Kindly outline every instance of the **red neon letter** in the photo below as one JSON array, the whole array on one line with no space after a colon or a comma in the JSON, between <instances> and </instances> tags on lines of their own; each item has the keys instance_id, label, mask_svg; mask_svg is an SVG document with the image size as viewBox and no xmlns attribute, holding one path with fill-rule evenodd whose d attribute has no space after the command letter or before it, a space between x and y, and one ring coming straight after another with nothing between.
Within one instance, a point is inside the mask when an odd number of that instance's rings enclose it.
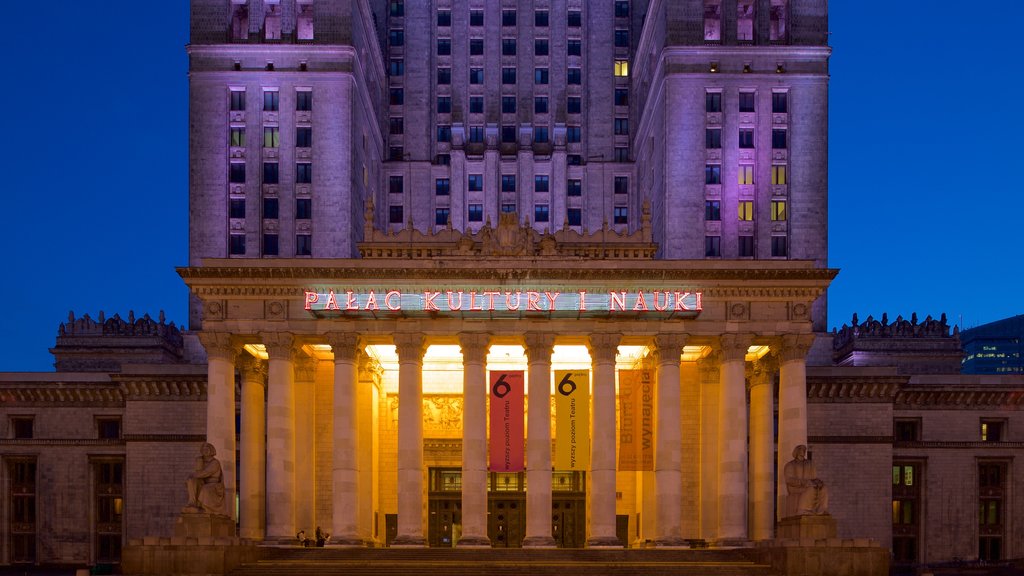
<instances>
[{"instance_id":1,"label":"red neon letter","mask_svg":"<svg viewBox=\"0 0 1024 576\"><path fill-rule=\"evenodd\" d=\"M476 299L477 293L474 291L470 291L470 302L469 311L482 311L482 308L476 303Z\"/></svg>"},{"instance_id":2,"label":"red neon letter","mask_svg":"<svg viewBox=\"0 0 1024 576\"><path fill-rule=\"evenodd\" d=\"M389 310L396 311L401 309L401 292L392 290L387 292L384 301L385 305ZM392 298L397 296L398 300L397 304L392 304Z\"/></svg>"},{"instance_id":3,"label":"red neon letter","mask_svg":"<svg viewBox=\"0 0 1024 576\"><path fill-rule=\"evenodd\" d=\"M447 291L447 300L449 309L453 311L457 311L462 309L463 305L462 301L463 295L463 291L454 292L458 295L458 302L457 307L453 302L452 295L453 297L453 291Z\"/></svg>"},{"instance_id":4,"label":"red neon letter","mask_svg":"<svg viewBox=\"0 0 1024 576\"><path fill-rule=\"evenodd\" d=\"M424 292L424 302L423 311L439 311L438 306L434 303L434 299L440 295L440 292Z\"/></svg>"},{"instance_id":5,"label":"red neon letter","mask_svg":"<svg viewBox=\"0 0 1024 576\"><path fill-rule=\"evenodd\" d=\"M487 311L494 311L494 299L496 296L500 296L501 292L490 291L486 291L481 294L488 298L488 304Z\"/></svg>"},{"instance_id":6,"label":"red neon letter","mask_svg":"<svg viewBox=\"0 0 1024 576\"><path fill-rule=\"evenodd\" d=\"M371 291L369 294L366 305L364 306L364 310L372 310L376 311L379 310L379 305L378 307L376 296L374 291Z\"/></svg>"},{"instance_id":7,"label":"red neon letter","mask_svg":"<svg viewBox=\"0 0 1024 576\"><path fill-rule=\"evenodd\" d=\"M305 291L305 303L304 310L312 310L311 305L317 302L319 298L319 294L315 292L309 291Z\"/></svg>"},{"instance_id":8,"label":"red neon letter","mask_svg":"<svg viewBox=\"0 0 1024 576\"><path fill-rule=\"evenodd\" d=\"M549 306L548 311L555 311L555 299L561 294L558 292L545 292L545 296L546 296L548 300Z\"/></svg>"},{"instance_id":9,"label":"red neon letter","mask_svg":"<svg viewBox=\"0 0 1024 576\"><path fill-rule=\"evenodd\" d=\"M358 310L358 305L353 291L347 291L347 299L346 310Z\"/></svg>"},{"instance_id":10,"label":"red neon letter","mask_svg":"<svg viewBox=\"0 0 1024 576\"><path fill-rule=\"evenodd\" d=\"M532 291L528 291L527 294L528 299L527 308L528 311L540 311L539 304L540 296L539 292Z\"/></svg>"},{"instance_id":11,"label":"red neon letter","mask_svg":"<svg viewBox=\"0 0 1024 576\"><path fill-rule=\"evenodd\" d=\"M579 293L579 304L578 311L586 311L586 296L587 292L582 289Z\"/></svg>"},{"instance_id":12,"label":"red neon letter","mask_svg":"<svg viewBox=\"0 0 1024 576\"><path fill-rule=\"evenodd\" d=\"M512 306L511 299L512 292L507 291L505 292L506 306L507 310L514 311L519 310L521 303L521 291L515 291L516 299L516 303L514 307Z\"/></svg>"},{"instance_id":13,"label":"red neon letter","mask_svg":"<svg viewBox=\"0 0 1024 576\"><path fill-rule=\"evenodd\" d=\"M637 292L637 300L633 308L634 311L650 311L642 291Z\"/></svg>"},{"instance_id":14,"label":"red neon letter","mask_svg":"<svg viewBox=\"0 0 1024 576\"><path fill-rule=\"evenodd\" d=\"M609 311L615 311L616 306L618 306L619 311L624 311L626 298L626 294L625 290L620 292L609 292Z\"/></svg>"},{"instance_id":15,"label":"red neon letter","mask_svg":"<svg viewBox=\"0 0 1024 576\"><path fill-rule=\"evenodd\" d=\"M663 293L660 291L654 291L654 307L656 311L665 311L669 308L670 304L670 297L671 295L668 291L664 292L665 297L663 302L659 304L659 295Z\"/></svg>"},{"instance_id":16,"label":"red neon letter","mask_svg":"<svg viewBox=\"0 0 1024 576\"><path fill-rule=\"evenodd\" d=\"M333 290L330 290L328 296L328 300L324 310L340 310L336 298L336 296Z\"/></svg>"}]
</instances>

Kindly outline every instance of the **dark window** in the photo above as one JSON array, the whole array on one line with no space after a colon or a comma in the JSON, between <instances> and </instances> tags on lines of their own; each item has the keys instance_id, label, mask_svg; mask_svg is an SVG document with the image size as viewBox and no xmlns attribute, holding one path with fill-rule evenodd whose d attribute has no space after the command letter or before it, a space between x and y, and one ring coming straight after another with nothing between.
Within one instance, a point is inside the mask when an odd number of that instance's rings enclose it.
<instances>
[{"instance_id":1,"label":"dark window","mask_svg":"<svg viewBox=\"0 0 1024 576\"><path fill-rule=\"evenodd\" d=\"M516 175L501 175L501 192L516 192Z\"/></svg>"},{"instance_id":2,"label":"dark window","mask_svg":"<svg viewBox=\"0 0 1024 576\"><path fill-rule=\"evenodd\" d=\"M721 236L705 236L705 257L721 257Z\"/></svg>"},{"instance_id":3,"label":"dark window","mask_svg":"<svg viewBox=\"0 0 1024 576\"><path fill-rule=\"evenodd\" d=\"M478 192L483 190L483 174L469 174L468 177L468 190L471 192Z\"/></svg>"},{"instance_id":4,"label":"dark window","mask_svg":"<svg viewBox=\"0 0 1024 576\"><path fill-rule=\"evenodd\" d=\"M537 10L535 13L535 27L545 27L549 26L549 12L546 10Z\"/></svg>"},{"instance_id":5,"label":"dark window","mask_svg":"<svg viewBox=\"0 0 1024 576\"><path fill-rule=\"evenodd\" d=\"M545 125L545 127L534 127L534 143L547 143L549 139L548 136L548 129Z\"/></svg>"},{"instance_id":6,"label":"dark window","mask_svg":"<svg viewBox=\"0 0 1024 576\"><path fill-rule=\"evenodd\" d=\"M404 0L391 0L389 7L389 13L391 17L404 17Z\"/></svg>"},{"instance_id":7,"label":"dark window","mask_svg":"<svg viewBox=\"0 0 1024 576\"><path fill-rule=\"evenodd\" d=\"M484 52L484 44L483 39L474 38L470 40L470 55L482 55Z\"/></svg>"},{"instance_id":8,"label":"dark window","mask_svg":"<svg viewBox=\"0 0 1024 576\"><path fill-rule=\"evenodd\" d=\"M628 148L624 147L614 147L614 162L629 162L629 152Z\"/></svg>"},{"instance_id":9,"label":"dark window","mask_svg":"<svg viewBox=\"0 0 1024 576\"><path fill-rule=\"evenodd\" d=\"M567 182L567 196L574 197L582 196L582 181L579 179L569 179Z\"/></svg>"},{"instance_id":10,"label":"dark window","mask_svg":"<svg viewBox=\"0 0 1024 576\"><path fill-rule=\"evenodd\" d=\"M549 206L546 204L539 204L535 205L534 214L534 221L537 223L544 223L549 222Z\"/></svg>"},{"instance_id":11,"label":"dark window","mask_svg":"<svg viewBox=\"0 0 1024 576\"><path fill-rule=\"evenodd\" d=\"M535 71L535 79L534 77L535 84L544 85L549 84L549 72L547 68L536 68Z\"/></svg>"},{"instance_id":12,"label":"dark window","mask_svg":"<svg viewBox=\"0 0 1024 576\"><path fill-rule=\"evenodd\" d=\"M707 200L705 203L705 221L721 221L720 201L716 200Z\"/></svg>"},{"instance_id":13,"label":"dark window","mask_svg":"<svg viewBox=\"0 0 1024 576\"><path fill-rule=\"evenodd\" d=\"M244 111L246 106L246 95L245 91L235 90L230 91L230 111Z\"/></svg>"},{"instance_id":14,"label":"dark window","mask_svg":"<svg viewBox=\"0 0 1024 576\"><path fill-rule=\"evenodd\" d=\"M572 143L577 143L581 142L581 126L567 126L567 142Z\"/></svg>"},{"instance_id":15,"label":"dark window","mask_svg":"<svg viewBox=\"0 0 1024 576\"><path fill-rule=\"evenodd\" d=\"M788 256L787 243L787 238L784 236L773 236L771 239L771 257L784 257Z\"/></svg>"},{"instance_id":16,"label":"dark window","mask_svg":"<svg viewBox=\"0 0 1024 576\"><path fill-rule=\"evenodd\" d=\"M613 210L613 224L628 224L628 207L620 206L616 206Z\"/></svg>"},{"instance_id":17,"label":"dark window","mask_svg":"<svg viewBox=\"0 0 1024 576\"><path fill-rule=\"evenodd\" d=\"M482 68L471 68L470 71L469 83L474 85L478 84L482 84L484 80L484 72Z\"/></svg>"},{"instance_id":18,"label":"dark window","mask_svg":"<svg viewBox=\"0 0 1024 576\"><path fill-rule=\"evenodd\" d=\"M245 164L240 162L234 162L229 164L229 183L245 183L246 177Z\"/></svg>"},{"instance_id":19,"label":"dark window","mask_svg":"<svg viewBox=\"0 0 1024 576\"><path fill-rule=\"evenodd\" d=\"M474 143L482 143L484 140L484 126L470 126L469 131L469 142Z\"/></svg>"},{"instance_id":20,"label":"dark window","mask_svg":"<svg viewBox=\"0 0 1024 576\"><path fill-rule=\"evenodd\" d=\"M400 105L404 104L404 90L401 88L391 88L389 92L389 105Z\"/></svg>"},{"instance_id":21,"label":"dark window","mask_svg":"<svg viewBox=\"0 0 1024 576\"><path fill-rule=\"evenodd\" d=\"M624 0L616 0L615 5L615 17L629 17L629 2Z\"/></svg>"},{"instance_id":22,"label":"dark window","mask_svg":"<svg viewBox=\"0 0 1024 576\"><path fill-rule=\"evenodd\" d=\"M722 94L718 92L708 92L706 95L706 112L711 113L716 113L721 112L721 108Z\"/></svg>"},{"instance_id":23,"label":"dark window","mask_svg":"<svg viewBox=\"0 0 1024 576\"><path fill-rule=\"evenodd\" d=\"M263 199L263 219L278 219L279 215L279 203L278 198L267 197Z\"/></svg>"},{"instance_id":24,"label":"dark window","mask_svg":"<svg viewBox=\"0 0 1024 576\"><path fill-rule=\"evenodd\" d=\"M516 26L517 19L515 10L502 10L502 26Z\"/></svg>"},{"instance_id":25,"label":"dark window","mask_svg":"<svg viewBox=\"0 0 1024 576\"><path fill-rule=\"evenodd\" d=\"M710 128L706 130L706 149L721 149L721 128Z\"/></svg>"},{"instance_id":26,"label":"dark window","mask_svg":"<svg viewBox=\"0 0 1024 576\"><path fill-rule=\"evenodd\" d=\"M516 55L517 51L517 46L516 39L512 38L502 38L502 54L506 56L512 56Z\"/></svg>"},{"instance_id":27,"label":"dark window","mask_svg":"<svg viewBox=\"0 0 1024 576\"><path fill-rule=\"evenodd\" d=\"M9 485L8 489L9 499L9 522L8 526L10 537L9 560L14 563L33 563L36 559L36 464L34 460L9 461Z\"/></svg>"},{"instance_id":28,"label":"dark window","mask_svg":"<svg viewBox=\"0 0 1024 576\"><path fill-rule=\"evenodd\" d=\"M617 106L628 106L629 102L629 97L628 99L629 91L627 88L616 88L614 94L614 104Z\"/></svg>"},{"instance_id":29,"label":"dark window","mask_svg":"<svg viewBox=\"0 0 1024 576\"><path fill-rule=\"evenodd\" d=\"M502 83L507 85L512 84L516 84L516 68L512 67L503 67L502 70Z\"/></svg>"},{"instance_id":30,"label":"dark window","mask_svg":"<svg viewBox=\"0 0 1024 576\"><path fill-rule=\"evenodd\" d=\"M470 12L470 26L483 26L484 22L484 12L479 10L475 10Z\"/></svg>"},{"instance_id":31,"label":"dark window","mask_svg":"<svg viewBox=\"0 0 1024 576\"><path fill-rule=\"evenodd\" d=\"M310 198L296 198L296 219L303 220L311 219L312 205Z\"/></svg>"},{"instance_id":32,"label":"dark window","mask_svg":"<svg viewBox=\"0 0 1024 576\"><path fill-rule=\"evenodd\" d=\"M310 184L312 181L312 167L311 163L298 163L296 166L296 183L303 184Z\"/></svg>"},{"instance_id":33,"label":"dark window","mask_svg":"<svg viewBox=\"0 0 1024 576\"><path fill-rule=\"evenodd\" d=\"M445 67L437 69L437 84L442 85L447 85L451 83L451 68Z\"/></svg>"},{"instance_id":34,"label":"dark window","mask_svg":"<svg viewBox=\"0 0 1024 576\"><path fill-rule=\"evenodd\" d=\"M18 439L32 439L34 436L34 419L31 417L16 417L11 419L11 423L13 438Z\"/></svg>"},{"instance_id":35,"label":"dark window","mask_svg":"<svg viewBox=\"0 0 1024 576\"><path fill-rule=\"evenodd\" d=\"M311 147L312 143L312 127L296 127L296 147L303 148ZM402 121L400 117L398 121Z\"/></svg>"},{"instance_id":36,"label":"dark window","mask_svg":"<svg viewBox=\"0 0 1024 576\"><path fill-rule=\"evenodd\" d=\"M279 93L276 91L264 91L263 96L264 99L263 104L263 111L278 111L279 107Z\"/></svg>"},{"instance_id":37,"label":"dark window","mask_svg":"<svg viewBox=\"0 0 1024 576\"><path fill-rule=\"evenodd\" d=\"M404 45L404 31L401 29L391 29L388 36L389 45L393 47L399 47Z\"/></svg>"},{"instance_id":38,"label":"dark window","mask_svg":"<svg viewBox=\"0 0 1024 576\"><path fill-rule=\"evenodd\" d=\"M1001 420L981 420L981 440L984 442L999 442L1003 441L1005 421Z\"/></svg>"},{"instance_id":39,"label":"dark window","mask_svg":"<svg viewBox=\"0 0 1024 576\"><path fill-rule=\"evenodd\" d=\"M511 203L501 204L501 212L506 213L511 213L516 212L516 205Z\"/></svg>"},{"instance_id":40,"label":"dark window","mask_svg":"<svg viewBox=\"0 0 1024 576\"><path fill-rule=\"evenodd\" d=\"M301 90L296 92L296 111L312 111L312 92L308 90Z\"/></svg>"},{"instance_id":41,"label":"dark window","mask_svg":"<svg viewBox=\"0 0 1024 576\"><path fill-rule=\"evenodd\" d=\"M484 112L484 101L483 97L479 96L471 96L469 100L469 109L470 113L477 114Z\"/></svg>"},{"instance_id":42,"label":"dark window","mask_svg":"<svg viewBox=\"0 0 1024 576\"><path fill-rule=\"evenodd\" d=\"M567 102L567 113L572 114L577 114L581 113L581 97L568 97Z\"/></svg>"},{"instance_id":43,"label":"dark window","mask_svg":"<svg viewBox=\"0 0 1024 576\"><path fill-rule=\"evenodd\" d=\"M403 176L399 175L393 175L389 177L389 192L393 194L400 194L404 192L404 180Z\"/></svg>"},{"instance_id":44,"label":"dark window","mask_svg":"<svg viewBox=\"0 0 1024 576\"><path fill-rule=\"evenodd\" d=\"M628 194L629 190L629 181L628 177L624 176L615 176L614 179L614 194Z\"/></svg>"},{"instance_id":45,"label":"dark window","mask_svg":"<svg viewBox=\"0 0 1024 576\"><path fill-rule=\"evenodd\" d=\"M779 93L772 93L772 113L787 113L788 109L788 94L783 92Z\"/></svg>"},{"instance_id":46,"label":"dark window","mask_svg":"<svg viewBox=\"0 0 1024 576\"><path fill-rule=\"evenodd\" d=\"M402 205L389 205L389 224L401 224L404 222L403 207Z\"/></svg>"},{"instance_id":47,"label":"dark window","mask_svg":"<svg viewBox=\"0 0 1024 576\"><path fill-rule=\"evenodd\" d=\"M582 221L582 212L580 208L567 208L567 221L570 226L580 226Z\"/></svg>"},{"instance_id":48,"label":"dark window","mask_svg":"<svg viewBox=\"0 0 1024 576\"><path fill-rule=\"evenodd\" d=\"M754 237L750 235L742 235L738 237L739 250L738 257L754 257Z\"/></svg>"},{"instance_id":49,"label":"dark window","mask_svg":"<svg viewBox=\"0 0 1024 576\"><path fill-rule=\"evenodd\" d=\"M516 113L516 97L512 96L503 96L501 101L502 103L502 113Z\"/></svg>"},{"instance_id":50,"label":"dark window","mask_svg":"<svg viewBox=\"0 0 1024 576\"><path fill-rule=\"evenodd\" d=\"M921 421L917 419L909 419L905 420L894 420L894 440L897 442L912 442L920 440L920 429Z\"/></svg>"},{"instance_id":51,"label":"dark window","mask_svg":"<svg viewBox=\"0 0 1024 576\"><path fill-rule=\"evenodd\" d=\"M534 52L536 56L547 56L549 53L549 43L547 39L536 39Z\"/></svg>"},{"instance_id":52,"label":"dark window","mask_svg":"<svg viewBox=\"0 0 1024 576\"><path fill-rule=\"evenodd\" d=\"M245 199L231 199L229 202L229 218L237 219L241 219L245 218Z\"/></svg>"},{"instance_id":53,"label":"dark window","mask_svg":"<svg viewBox=\"0 0 1024 576\"><path fill-rule=\"evenodd\" d=\"M450 165L450 154L437 154L435 157L434 163L438 165Z\"/></svg>"},{"instance_id":54,"label":"dark window","mask_svg":"<svg viewBox=\"0 0 1024 576\"><path fill-rule=\"evenodd\" d=\"M752 129L741 129L739 132L739 148L744 149L749 149L754 148L754 134Z\"/></svg>"},{"instance_id":55,"label":"dark window","mask_svg":"<svg viewBox=\"0 0 1024 576\"><path fill-rule=\"evenodd\" d=\"M403 117L391 117L389 120L389 133L393 135L399 135L404 133L404 121Z\"/></svg>"},{"instance_id":56,"label":"dark window","mask_svg":"<svg viewBox=\"0 0 1024 576\"><path fill-rule=\"evenodd\" d=\"M435 179L435 189L436 195L441 196L446 196L450 195L450 180L447 178Z\"/></svg>"},{"instance_id":57,"label":"dark window","mask_svg":"<svg viewBox=\"0 0 1024 576\"><path fill-rule=\"evenodd\" d=\"M787 130L773 129L772 134L772 145L773 149L783 149L787 148Z\"/></svg>"},{"instance_id":58,"label":"dark window","mask_svg":"<svg viewBox=\"0 0 1024 576\"><path fill-rule=\"evenodd\" d=\"M296 237L296 256L310 256L312 251L311 235L307 234L298 234Z\"/></svg>"},{"instance_id":59,"label":"dark window","mask_svg":"<svg viewBox=\"0 0 1024 576\"><path fill-rule=\"evenodd\" d=\"M445 39L437 39L437 55L451 55L451 39L443 38Z\"/></svg>"},{"instance_id":60,"label":"dark window","mask_svg":"<svg viewBox=\"0 0 1024 576\"><path fill-rule=\"evenodd\" d=\"M275 162L268 162L263 164L263 184L279 184L279 164Z\"/></svg>"},{"instance_id":61,"label":"dark window","mask_svg":"<svg viewBox=\"0 0 1024 576\"><path fill-rule=\"evenodd\" d=\"M582 76L580 68L569 68L567 71L567 84L572 85L580 85L582 82Z\"/></svg>"},{"instance_id":62,"label":"dark window","mask_svg":"<svg viewBox=\"0 0 1024 576\"><path fill-rule=\"evenodd\" d=\"M714 165L708 164L705 168L705 184L721 184L721 166L716 164Z\"/></svg>"},{"instance_id":63,"label":"dark window","mask_svg":"<svg viewBox=\"0 0 1024 576\"><path fill-rule=\"evenodd\" d=\"M245 235L241 234L233 234L229 236L229 255L245 255Z\"/></svg>"},{"instance_id":64,"label":"dark window","mask_svg":"<svg viewBox=\"0 0 1024 576\"><path fill-rule=\"evenodd\" d=\"M447 96L439 96L437 99L437 112L440 114L446 114L451 113L451 97Z\"/></svg>"},{"instance_id":65,"label":"dark window","mask_svg":"<svg viewBox=\"0 0 1024 576\"><path fill-rule=\"evenodd\" d=\"M399 161L403 160L404 156L404 151L402 146L390 146L389 149L389 159L393 161Z\"/></svg>"},{"instance_id":66,"label":"dark window","mask_svg":"<svg viewBox=\"0 0 1024 576\"><path fill-rule=\"evenodd\" d=\"M582 160L582 156L579 154L567 154L567 165L574 166L582 165L583 161Z\"/></svg>"},{"instance_id":67,"label":"dark window","mask_svg":"<svg viewBox=\"0 0 1024 576\"><path fill-rule=\"evenodd\" d=\"M451 27L451 10L439 10L437 14L437 25L440 27Z\"/></svg>"},{"instance_id":68,"label":"dark window","mask_svg":"<svg viewBox=\"0 0 1024 576\"><path fill-rule=\"evenodd\" d=\"M581 27L582 23L582 16L580 11L576 10L570 10L567 15L567 26L571 28L576 27Z\"/></svg>"},{"instance_id":69,"label":"dark window","mask_svg":"<svg viewBox=\"0 0 1024 576\"><path fill-rule=\"evenodd\" d=\"M468 222L483 222L483 209L482 204L468 204Z\"/></svg>"},{"instance_id":70,"label":"dark window","mask_svg":"<svg viewBox=\"0 0 1024 576\"><path fill-rule=\"evenodd\" d=\"M438 125L436 128L436 142L451 142L451 125Z\"/></svg>"},{"instance_id":71,"label":"dark window","mask_svg":"<svg viewBox=\"0 0 1024 576\"><path fill-rule=\"evenodd\" d=\"M276 234L263 234L263 254L267 256L276 256L279 254L278 235Z\"/></svg>"},{"instance_id":72,"label":"dark window","mask_svg":"<svg viewBox=\"0 0 1024 576\"><path fill-rule=\"evenodd\" d=\"M568 56L581 56L582 52L582 44L581 40L575 39L571 39L567 41L567 52Z\"/></svg>"},{"instance_id":73,"label":"dark window","mask_svg":"<svg viewBox=\"0 0 1024 576\"><path fill-rule=\"evenodd\" d=\"M404 59L391 59L389 66L389 76L404 76Z\"/></svg>"},{"instance_id":74,"label":"dark window","mask_svg":"<svg viewBox=\"0 0 1024 576\"><path fill-rule=\"evenodd\" d=\"M515 143L517 140L517 131L515 125L503 125L501 128L501 141L504 143Z\"/></svg>"},{"instance_id":75,"label":"dark window","mask_svg":"<svg viewBox=\"0 0 1024 576\"><path fill-rule=\"evenodd\" d=\"M537 114L548 113L548 97L535 97L535 101L534 112Z\"/></svg>"},{"instance_id":76,"label":"dark window","mask_svg":"<svg viewBox=\"0 0 1024 576\"><path fill-rule=\"evenodd\" d=\"M443 226L447 225L449 218L449 208L435 208L435 225Z\"/></svg>"},{"instance_id":77,"label":"dark window","mask_svg":"<svg viewBox=\"0 0 1024 576\"><path fill-rule=\"evenodd\" d=\"M752 92L739 92L739 112L755 112L755 94Z\"/></svg>"},{"instance_id":78,"label":"dark window","mask_svg":"<svg viewBox=\"0 0 1024 576\"><path fill-rule=\"evenodd\" d=\"M618 29L614 31L615 45L617 47L629 47L629 30Z\"/></svg>"},{"instance_id":79,"label":"dark window","mask_svg":"<svg viewBox=\"0 0 1024 576\"><path fill-rule=\"evenodd\" d=\"M614 135L629 135L629 122L628 118L614 118Z\"/></svg>"},{"instance_id":80,"label":"dark window","mask_svg":"<svg viewBox=\"0 0 1024 576\"><path fill-rule=\"evenodd\" d=\"M536 175L535 178L534 192L549 192L549 176L545 175Z\"/></svg>"}]
</instances>

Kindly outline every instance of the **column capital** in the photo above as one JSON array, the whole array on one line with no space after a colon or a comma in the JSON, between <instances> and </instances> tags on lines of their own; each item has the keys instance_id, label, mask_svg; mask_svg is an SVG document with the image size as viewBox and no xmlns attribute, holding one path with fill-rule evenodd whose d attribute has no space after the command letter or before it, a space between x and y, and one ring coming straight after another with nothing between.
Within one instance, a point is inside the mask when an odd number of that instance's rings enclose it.
<instances>
[{"instance_id":1,"label":"column capital","mask_svg":"<svg viewBox=\"0 0 1024 576\"><path fill-rule=\"evenodd\" d=\"M618 333L595 333L589 335L587 345L593 362L600 361L614 363L618 352L618 348L622 335Z\"/></svg>"},{"instance_id":2,"label":"column capital","mask_svg":"<svg viewBox=\"0 0 1024 576\"><path fill-rule=\"evenodd\" d=\"M779 340L780 361L783 363L794 361L804 361L813 343L815 338L814 334L784 334Z\"/></svg>"},{"instance_id":3,"label":"column capital","mask_svg":"<svg viewBox=\"0 0 1024 576\"><path fill-rule=\"evenodd\" d=\"M262 360L247 353L239 355L236 364L242 376L243 381L254 381L262 384L267 374L267 364Z\"/></svg>"},{"instance_id":4,"label":"column capital","mask_svg":"<svg viewBox=\"0 0 1024 576\"><path fill-rule=\"evenodd\" d=\"M424 334L415 332L413 333L394 333L393 339L399 359L399 362L414 361L418 363L422 363L422 359L426 348L424 340Z\"/></svg>"},{"instance_id":5,"label":"column capital","mask_svg":"<svg viewBox=\"0 0 1024 576\"><path fill-rule=\"evenodd\" d=\"M228 360L234 360L236 355L241 351L241 347L234 339L230 333L224 332L209 332L203 331L198 334L199 339L206 352L208 357L215 357Z\"/></svg>"},{"instance_id":6,"label":"column capital","mask_svg":"<svg viewBox=\"0 0 1024 576\"><path fill-rule=\"evenodd\" d=\"M724 334L719 337L719 348L721 352L723 362L738 361L743 361L752 340L751 334Z\"/></svg>"},{"instance_id":7,"label":"column capital","mask_svg":"<svg viewBox=\"0 0 1024 576\"><path fill-rule=\"evenodd\" d=\"M484 363L489 350L491 334L484 332L460 332L458 335L464 363L469 362Z\"/></svg>"},{"instance_id":8,"label":"column capital","mask_svg":"<svg viewBox=\"0 0 1024 576\"><path fill-rule=\"evenodd\" d=\"M539 332L527 332L524 337L526 352L529 363L536 362L545 362L550 363L554 344L555 336L553 333Z\"/></svg>"},{"instance_id":9,"label":"column capital","mask_svg":"<svg viewBox=\"0 0 1024 576\"><path fill-rule=\"evenodd\" d=\"M697 364L702 382L713 381L717 381L719 374L719 367L721 359L721 352L714 348L707 354L698 360Z\"/></svg>"},{"instance_id":10,"label":"column capital","mask_svg":"<svg viewBox=\"0 0 1024 576\"><path fill-rule=\"evenodd\" d=\"M383 369L380 363L376 358L372 357L363 350L359 352L357 368L360 378L366 379L364 375L368 375L370 378L379 377L383 374Z\"/></svg>"},{"instance_id":11,"label":"column capital","mask_svg":"<svg viewBox=\"0 0 1024 576\"><path fill-rule=\"evenodd\" d=\"M773 374L778 370L777 362L773 354L767 354L755 362L752 362L749 366L748 383L750 388L764 385L771 384Z\"/></svg>"},{"instance_id":12,"label":"column capital","mask_svg":"<svg viewBox=\"0 0 1024 576\"><path fill-rule=\"evenodd\" d=\"M292 360L294 352L295 340L294 335L288 332L272 332L268 333L261 333L260 337L266 349L270 359Z\"/></svg>"},{"instance_id":13,"label":"column capital","mask_svg":"<svg viewBox=\"0 0 1024 576\"><path fill-rule=\"evenodd\" d=\"M293 357L293 368L295 381L300 382L313 382L315 379L315 374L318 362L315 358L304 354L296 353Z\"/></svg>"},{"instance_id":14,"label":"column capital","mask_svg":"<svg viewBox=\"0 0 1024 576\"><path fill-rule=\"evenodd\" d=\"M356 362L362 350L361 338L358 334L351 332L329 332L325 336L326 341L331 347L335 362L342 361L352 363Z\"/></svg>"},{"instance_id":15,"label":"column capital","mask_svg":"<svg viewBox=\"0 0 1024 576\"><path fill-rule=\"evenodd\" d=\"M688 335L684 333L661 333L654 336L654 353L657 364L674 362L678 364L684 347L687 341Z\"/></svg>"}]
</instances>

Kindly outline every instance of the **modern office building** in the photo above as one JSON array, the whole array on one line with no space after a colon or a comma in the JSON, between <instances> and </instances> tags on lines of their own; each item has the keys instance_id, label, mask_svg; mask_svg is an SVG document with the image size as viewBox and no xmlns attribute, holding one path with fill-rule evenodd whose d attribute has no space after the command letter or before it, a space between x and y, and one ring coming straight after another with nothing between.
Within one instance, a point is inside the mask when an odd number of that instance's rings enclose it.
<instances>
[{"instance_id":1,"label":"modern office building","mask_svg":"<svg viewBox=\"0 0 1024 576\"><path fill-rule=\"evenodd\" d=\"M964 330L961 335L964 351L962 370L964 374L1024 374L1024 314Z\"/></svg>"}]
</instances>

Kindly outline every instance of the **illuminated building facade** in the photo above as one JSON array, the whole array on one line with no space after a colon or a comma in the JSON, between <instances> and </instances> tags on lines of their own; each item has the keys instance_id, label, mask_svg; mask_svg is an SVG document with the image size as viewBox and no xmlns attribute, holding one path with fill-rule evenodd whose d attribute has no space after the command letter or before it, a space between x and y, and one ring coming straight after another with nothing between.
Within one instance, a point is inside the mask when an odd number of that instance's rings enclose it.
<instances>
[{"instance_id":1,"label":"illuminated building facade","mask_svg":"<svg viewBox=\"0 0 1024 576\"><path fill-rule=\"evenodd\" d=\"M1019 315L962 331L961 338L963 342L964 352L962 371L966 374L1024 374L1024 315Z\"/></svg>"}]
</instances>

